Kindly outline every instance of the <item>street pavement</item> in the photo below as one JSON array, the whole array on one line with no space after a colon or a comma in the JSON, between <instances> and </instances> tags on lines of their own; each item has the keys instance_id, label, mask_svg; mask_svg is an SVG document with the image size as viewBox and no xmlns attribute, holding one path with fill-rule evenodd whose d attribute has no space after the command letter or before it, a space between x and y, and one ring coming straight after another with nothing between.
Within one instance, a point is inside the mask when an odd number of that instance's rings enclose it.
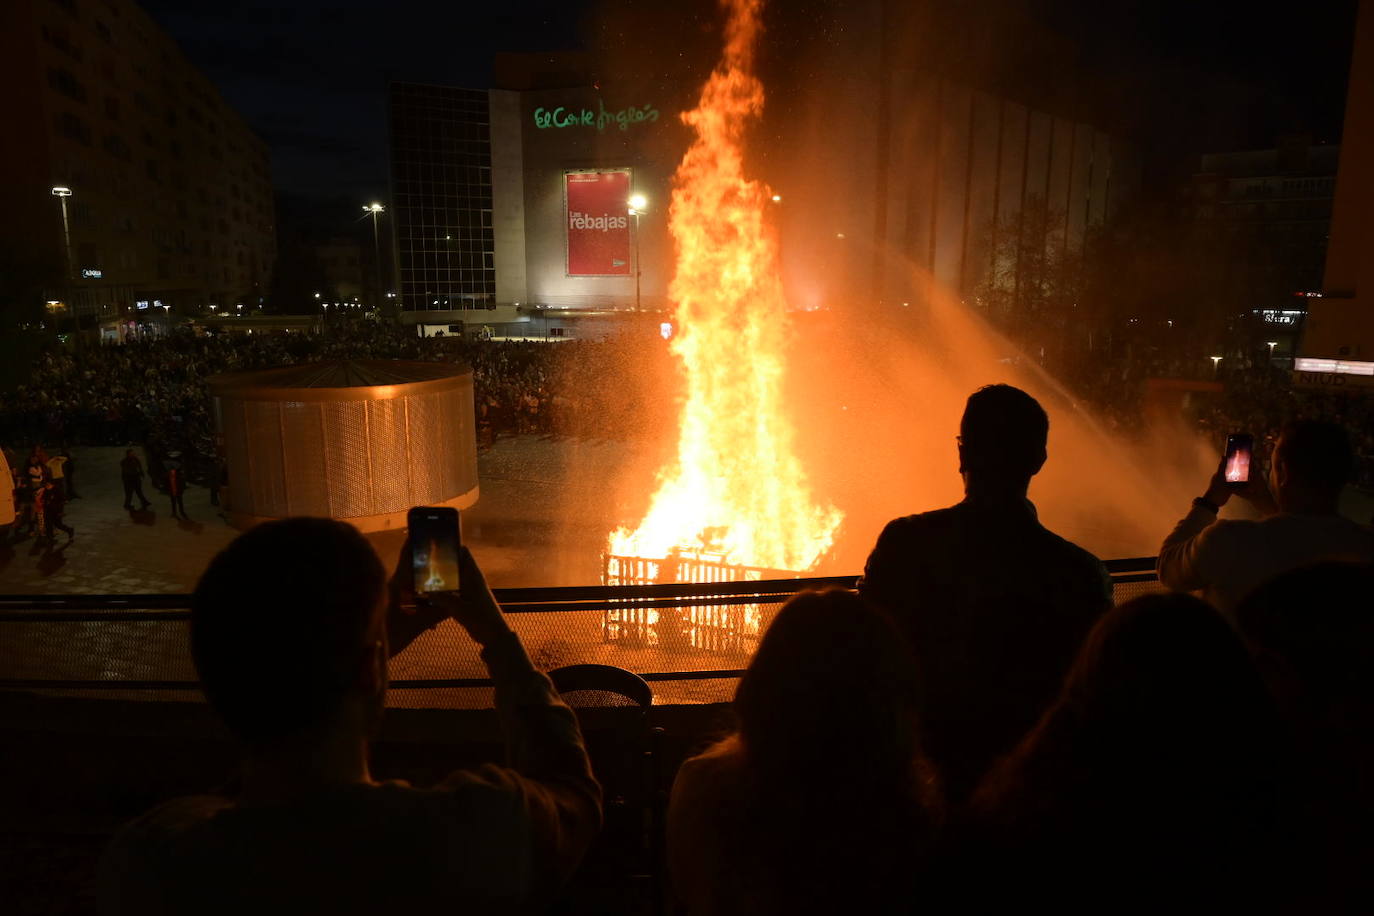
<instances>
[{"instance_id":1,"label":"street pavement","mask_svg":"<svg viewBox=\"0 0 1374 916\"><path fill-rule=\"evenodd\" d=\"M0 594L134 594L190 592L211 558L238 534L210 501L208 489L191 486L184 495L188 521L172 518L170 498L144 479L144 493L152 503L147 510L124 511L119 466L124 448L74 448L78 499L68 501L65 519L77 532L72 541L59 534L56 549L2 530L5 542L0 548ZM463 535L493 587L584 585L600 581L600 552L608 532L620 521L606 481L616 476L625 459L626 447L613 443L546 439L530 436L501 440L479 458L481 496L477 505L463 513ZM369 536L388 568L398 557L403 533L388 532Z\"/></svg>"},{"instance_id":2,"label":"street pavement","mask_svg":"<svg viewBox=\"0 0 1374 916\"><path fill-rule=\"evenodd\" d=\"M616 481L650 479L657 456L616 443L527 437L503 439L479 457L481 500L462 515L463 535L493 587L584 585L600 582L601 553L609 530L642 511L647 492L631 487L623 498ZM189 521L170 517L170 499L144 479L149 510L124 511L119 466L124 448L74 449L78 498L69 502L66 520L77 532L69 545L61 534L54 550L25 537L0 549L0 594L146 594L190 592L210 559L238 534L210 502L208 490L192 486L184 496ZM91 680L193 680L184 622L150 621L80 621L6 624L0 647L0 672L11 678ZM737 642L725 651L685 651L607 638L601 612L514 614L510 619L540 669L581 662L611 664L642 672L743 667L752 649L752 641ZM393 680L485 676L476 647L456 623L446 621L392 660ZM392 706L481 707L491 704L489 689L393 690L388 701ZM729 698L735 685L730 679L656 683L658 702L713 702ZM92 696L198 700L196 691L102 691ZM402 531L369 536L386 565L395 563L402 545Z\"/></svg>"}]
</instances>

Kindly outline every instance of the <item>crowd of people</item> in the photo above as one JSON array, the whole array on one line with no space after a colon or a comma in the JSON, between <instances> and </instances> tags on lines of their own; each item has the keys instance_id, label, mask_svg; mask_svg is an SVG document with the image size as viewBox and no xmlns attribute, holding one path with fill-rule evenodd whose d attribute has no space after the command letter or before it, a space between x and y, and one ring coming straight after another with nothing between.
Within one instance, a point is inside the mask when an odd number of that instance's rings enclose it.
<instances>
[{"instance_id":1,"label":"crowd of people","mask_svg":"<svg viewBox=\"0 0 1374 916\"><path fill-rule=\"evenodd\" d=\"M529 341L469 340L459 337L419 338L413 330L378 322L363 321L338 326L321 335L195 335L187 332L76 351L55 348L43 354L28 371L23 382L0 403L0 442L25 444L44 443L63 446L140 444L146 448L155 478L160 481L162 457L173 451L181 452L189 480L207 486L215 475L213 406L205 379L219 373L273 368L314 360L399 359L465 363L473 370L475 407L480 445L491 446L499 436L522 434L614 438L642 429L643 393L624 379L639 377L656 348L623 342L564 341L550 344Z\"/></svg>"},{"instance_id":2,"label":"crowd of people","mask_svg":"<svg viewBox=\"0 0 1374 916\"><path fill-rule=\"evenodd\" d=\"M958 466L966 496L955 506L893 520L875 543L857 589L803 593L785 604L764 635L734 698L735 726L678 769L667 814L667 862L677 909L689 915L1026 911L1152 913L1186 910L1298 913L1366 912L1374 895L1374 799L1368 776L1374 769L1374 531L1340 517L1335 504L1354 463L1344 427L1306 419L1283 427L1266 481L1228 482L1221 466L1160 547L1160 582L1174 590L1113 604L1113 582L1100 560L1042 526L1026 493L1047 460L1048 415L1032 397L1009 385L989 385L970 396L958 432ZM291 518L249 530L214 559L196 588L190 626L192 652L206 698L241 746L243 772L233 792L171 800L123 828L104 856L100 890L107 913L376 912L530 912L547 908L598 834L603 798L573 713L532 664L467 550L461 552L463 590L419 600L409 593L406 547L391 581L368 543L344 523ZM457 771L429 789L372 777L367 748L386 703L387 660L450 617L481 647L505 729L509 765ZM1259 520L1217 519L1231 497L1252 502Z\"/></svg>"},{"instance_id":3,"label":"crowd of people","mask_svg":"<svg viewBox=\"0 0 1374 916\"><path fill-rule=\"evenodd\" d=\"M501 436L527 434L614 439L639 435L663 418L655 403L671 397L670 383L665 383L663 341L623 336L615 340L542 342L417 336L412 330L388 323L362 321L341 324L320 335L257 334L196 336L186 332L76 352L54 348L36 360L22 383L0 403L0 442L25 445L144 445L156 473L166 452L181 451L189 480L205 486L215 476L213 410L205 378L218 373L276 367L312 360L395 359L460 362L472 367L479 446L489 447ZM1374 489L1374 402L1364 397L1295 388L1287 371L1265 363L1214 370L1201 361L1140 349L1098 358L1085 357L1062 367L1061 378L1114 434L1131 435L1145 430L1144 390L1147 378L1183 378L1223 382L1221 393L1200 393L1190 401L1189 419L1200 432L1219 440L1231 431L1246 429L1271 446L1286 418L1303 417L1346 424L1354 434L1357 485Z\"/></svg>"},{"instance_id":4,"label":"crowd of people","mask_svg":"<svg viewBox=\"0 0 1374 916\"><path fill-rule=\"evenodd\" d=\"M76 463L66 448L51 456L42 446L35 446L23 460L9 448L4 448L4 456L10 471L15 510L15 524L2 533L3 539L33 537L35 545L45 545L49 551L57 550L57 532L62 531L67 536L61 550L75 538L75 530L63 522L67 500L79 498L75 490Z\"/></svg>"}]
</instances>

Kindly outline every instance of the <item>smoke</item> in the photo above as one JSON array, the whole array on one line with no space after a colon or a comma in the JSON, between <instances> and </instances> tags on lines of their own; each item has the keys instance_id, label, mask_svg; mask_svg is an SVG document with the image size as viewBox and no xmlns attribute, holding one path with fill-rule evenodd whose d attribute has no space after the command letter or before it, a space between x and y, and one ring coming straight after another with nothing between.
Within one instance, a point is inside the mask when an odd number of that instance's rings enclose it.
<instances>
[{"instance_id":1,"label":"smoke","mask_svg":"<svg viewBox=\"0 0 1374 916\"><path fill-rule=\"evenodd\" d=\"M982 319L941 290L929 305L878 309L856 303L834 311L800 315L792 353L789 398L801 436L803 456L819 490L847 515L838 546L822 574L847 574L858 570L885 522L895 517L950 505L962 498L955 439L966 397L981 386L1003 382L1023 389L1039 400L1050 416L1049 459L1029 490L1044 525L1104 558L1152 555L1212 471L1216 458L1180 421L1166 421L1140 434L1108 430L1075 396Z\"/></svg>"}]
</instances>

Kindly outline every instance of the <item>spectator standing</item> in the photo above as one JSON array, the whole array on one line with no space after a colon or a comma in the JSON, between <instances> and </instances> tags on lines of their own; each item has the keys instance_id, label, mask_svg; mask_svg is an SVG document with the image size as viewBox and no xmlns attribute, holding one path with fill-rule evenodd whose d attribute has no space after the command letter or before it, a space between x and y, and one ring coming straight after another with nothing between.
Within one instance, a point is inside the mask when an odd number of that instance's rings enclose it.
<instances>
[{"instance_id":1,"label":"spectator standing","mask_svg":"<svg viewBox=\"0 0 1374 916\"><path fill-rule=\"evenodd\" d=\"M66 493L67 489L66 474L66 469L69 459L63 452L59 453L48 458L46 465L48 472L48 478L56 482L59 487Z\"/></svg>"},{"instance_id":2,"label":"spectator standing","mask_svg":"<svg viewBox=\"0 0 1374 916\"><path fill-rule=\"evenodd\" d=\"M171 513L173 518L187 519L183 498L186 487L185 474L180 460L181 454L178 450L169 453L166 469L166 477L168 493L171 501L172 509Z\"/></svg>"},{"instance_id":3,"label":"spectator standing","mask_svg":"<svg viewBox=\"0 0 1374 916\"><path fill-rule=\"evenodd\" d=\"M1163 913L1183 908L1189 911L1278 912L1301 881L1295 874L1293 796L1288 781L1291 756L1273 705L1239 638L1211 607L1188 595L1152 595L1128 602L1106 615L1089 636L1052 708L1012 754L991 772L974 798L976 838L966 862L968 882L996 874L996 880L965 885L978 890L968 912Z\"/></svg>"},{"instance_id":4,"label":"spectator standing","mask_svg":"<svg viewBox=\"0 0 1374 916\"><path fill-rule=\"evenodd\" d=\"M1111 603L1111 580L1098 558L1042 527L1027 494L1029 482L1047 460L1048 416L1027 393L1005 384L983 387L969 397L958 437L959 470L964 480L965 500L952 507L897 519L887 525L869 556L859 591L892 614L906 635L915 656L925 751L936 767L950 802L963 801L995 759L1011 750L1053 699L1085 635Z\"/></svg>"},{"instance_id":5,"label":"spectator standing","mask_svg":"<svg viewBox=\"0 0 1374 916\"><path fill-rule=\"evenodd\" d=\"M908 912L914 908L938 820L934 789L919 751L917 682L898 630L888 618L849 592L835 591L799 595L784 606L766 632L734 698L739 730L681 766L673 786L668 821L668 850L674 889L689 916Z\"/></svg>"},{"instance_id":6,"label":"spectator standing","mask_svg":"<svg viewBox=\"0 0 1374 916\"><path fill-rule=\"evenodd\" d=\"M142 479L144 475L143 465L136 455L133 449L127 449L125 458L120 461L121 475L124 491L124 509L133 510L132 499L136 494L140 500L142 509L147 509L150 503L142 491Z\"/></svg>"},{"instance_id":7,"label":"spectator standing","mask_svg":"<svg viewBox=\"0 0 1374 916\"><path fill-rule=\"evenodd\" d=\"M30 491L35 494L41 489L43 482L51 477L44 455L40 454L40 449L36 448L34 452L30 457L26 469L27 480Z\"/></svg>"},{"instance_id":8,"label":"spectator standing","mask_svg":"<svg viewBox=\"0 0 1374 916\"><path fill-rule=\"evenodd\" d=\"M59 466L65 486L65 495L68 500L80 498L75 490L74 477L74 472L76 468L76 462L72 457L68 448L63 447L56 458L49 462L51 468L53 461L61 460ZM59 476L54 470L54 478Z\"/></svg>"},{"instance_id":9,"label":"spectator standing","mask_svg":"<svg viewBox=\"0 0 1374 916\"><path fill-rule=\"evenodd\" d=\"M1245 595L1267 580L1289 570L1324 561L1371 562L1374 558L1374 530L1345 518L1338 511L1339 498L1352 470L1353 456L1347 432L1336 424L1319 421L1298 421L1285 426L1274 449L1268 490L1258 474L1243 488L1233 490L1225 480L1223 459L1203 496L1194 499L1191 509L1164 541L1159 552L1158 569L1161 582L1173 590L1198 590L1229 618ZM1218 513L1235 492L1252 503L1263 516L1260 520L1217 519Z\"/></svg>"},{"instance_id":10,"label":"spectator standing","mask_svg":"<svg viewBox=\"0 0 1374 916\"><path fill-rule=\"evenodd\" d=\"M354 528L333 520L298 518L266 523L239 536L213 560L194 591L190 630L192 654L207 700L243 748L242 787L234 798L201 796L169 801L125 827L113 840L100 866L100 900L106 914L184 913L483 914L539 911L577 863L599 826L599 795L572 711L559 700L549 680L534 669L467 550L461 551L462 596L433 598L412 615L400 612L400 597L413 572L404 547L390 590L373 548ZM386 704L387 658L450 613L478 644L492 679L513 766L457 771L430 790L372 779L367 750Z\"/></svg>"},{"instance_id":11,"label":"spectator standing","mask_svg":"<svg viewBox=\"0 0 1374 916\"><path fill-rule=\"evenodd\" d=\"M1354 913L1367 911L1374 896L1374 784L1369 775L1374 772L1374 620L1369 599L1374 593L1374 566L1339 563L1324 563L1287 572L1258 587L1243 600L1236 613L1237 624L1298 746L1297 774L1304 811L1304 844L1315 874L1301 901L1304 912Z\"/></svg>"},{"instance_id":12,"label":"spectator standing","mask_svg":"<svg viewBox=\"0 0 1374 916\"><path fill-rule=\"evenodd\" d=\"M58 481L47 480L36 496L35 503L40 532L38 536L47 538L50 544L55 544L57 530L66 532L69 544L74 538L74 529L64 523L65 501L65 491Z\"/></svg>"}]
</instances>

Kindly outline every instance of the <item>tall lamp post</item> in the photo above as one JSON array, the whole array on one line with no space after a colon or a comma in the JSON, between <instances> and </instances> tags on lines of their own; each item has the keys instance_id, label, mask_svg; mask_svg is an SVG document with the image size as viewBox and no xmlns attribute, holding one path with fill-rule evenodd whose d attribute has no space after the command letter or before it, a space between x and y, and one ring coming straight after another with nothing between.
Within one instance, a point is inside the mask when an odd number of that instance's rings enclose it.
<instances>
[{"instance_id":1,"label":"tall lamp post","mask_svg":"<svg viewBox=\"0 0 1374 916\"><path fill-rule=\"evenodd\" d=\"M378 301L376 306L380 311L384 284L382 276L382 267L380 256L378 221L378 216L385 211L385 207L377 201L363 207L363 211L371 215L374 229L374 253L376 268Z\"/></svg>"},{"instance_id":2,"label":"tall lamp post","mask_svg":"<svg viewBox=\"0 0 1374 916\"><path fill-rule=\"evenodd\" d=\"M72 285L75 272L71 250L67 199L74 194L68 186L53 186L50 193L60 200L63 223L65 260L66 264L67 293L64 297L69 298L73 289ZM67 302L67 307L71 313L76 334L78 347L80 344L79 321L76 316L75 302Z\"/></svg>"},{"instance_id":3,"label":"tall lamp post","mask_svg":"<svg viewBox=\"0 0 1374 916\"><path fill-rule=\"evenodd\" d=\"M635 193L628 200L628 213L634 217L634 264L635 286L635 311L641 311L641 280L642 272L640 256L640 217L647 207L647 199L643 194Z\"/></svg>"}]
</instances>

